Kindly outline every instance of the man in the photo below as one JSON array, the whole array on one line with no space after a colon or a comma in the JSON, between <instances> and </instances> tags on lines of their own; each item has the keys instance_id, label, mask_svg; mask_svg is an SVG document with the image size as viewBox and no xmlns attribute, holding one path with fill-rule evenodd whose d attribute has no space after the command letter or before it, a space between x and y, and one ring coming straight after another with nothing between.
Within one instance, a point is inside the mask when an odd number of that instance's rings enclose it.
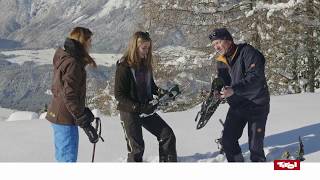
<instances>
[{"instance_id":1,"label":"man","mask_svg":"<svg viewBox=\"0 0 320 180\"><path fill-rule=\"evenodd\" d=\"M248 44L235 44L231 35L226 28L220 28L212 31L209 37L213 47L218 53L217 62L218 77L224 81L225 86L220 93L220 98L226 98L229 105L230 105L225 122L222 140L222 144L225 151L228 162L243 162L244 160L238 141L242 135L244 127L248 122L248 133L249 139L248 141L250 153L250 158L252 162L264 162L266 159L263 148L263 144L265 133L265 127L270 106L270 97L264 71L265 69L265 58L259 51Z\"/></svg>"}]
</instances>

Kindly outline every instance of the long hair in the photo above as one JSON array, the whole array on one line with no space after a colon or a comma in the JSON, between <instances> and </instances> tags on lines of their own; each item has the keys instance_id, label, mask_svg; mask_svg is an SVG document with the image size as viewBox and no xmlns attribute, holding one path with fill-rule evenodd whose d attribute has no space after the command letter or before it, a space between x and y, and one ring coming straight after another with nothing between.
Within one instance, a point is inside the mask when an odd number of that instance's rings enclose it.
<instances>
[{"instance_id":1,"label":"long hair","mask_svg":"<svg viewBox=\"0 0 320 180\"><path fill-rule=\"evenodd\" d=\"M133 67L134 69L138 68L142 65L143 65L148 68L148 70L152 71L152 41L148 32L146 32L138 31L134 33L129 42L127 51L125 53L123 57L125 58L130 67ZM141 60L139 57L138 50L139 46L145 42L150 42L150 45L146 59L142 61Z\"/></svg>"},{"instance_id":2,"label":"long hair","mask_svg":"<svg viewBox=\"0 0 320 180\"><path fill-rule=\"evenodd\" d=\"M88 28L80 27L75 27L70 33L68 37L70 39L76 40L77 41L81 43L83 47L85 52L83 52L84 54L84 58L83 58L86 65L90 64L91 66L96 67L97 67L97 65L93 58L89 55L89 50L91 47L91 38L93 34Z\"/></svg>"}]
</instances>

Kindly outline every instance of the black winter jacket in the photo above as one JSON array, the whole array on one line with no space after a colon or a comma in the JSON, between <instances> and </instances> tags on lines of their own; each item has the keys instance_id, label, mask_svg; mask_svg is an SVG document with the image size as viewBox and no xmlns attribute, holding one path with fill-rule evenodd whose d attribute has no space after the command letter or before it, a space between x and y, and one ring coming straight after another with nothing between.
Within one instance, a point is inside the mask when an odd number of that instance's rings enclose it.
<instances>
[{"instance_id":1,"label":"black winter jacket","mask_svg":"<svg viewBox=\"0 0 320 180\"><path fill-rule=\"evenodd\" d=\"M249 104L264 105L269 103L270 97L266 80L265 73L265 59L263 55L257 50L248 44L239 44L233 57L233 58L223 62L218 60L217 65L218 73L218 77L222 78L226 85L232 86L235 94L228 98L227 99L230 106L236 106Z\"/></svg>"},{"instance_id":2,"label":"black winter jacket","mask_svg":"<svg viewBox=\"0 0 320 180\"><path fill-rule=\"evenodd\" d=\"M116 74L115 79L115 85L114 89L115 97L118 102L118 104L117 109L121 111L128 112L136 112L138 113L136 108L140 103L138 97L135 78L134 75L134 69L130 68L124 57L117 62ZM150 72L150 76L148 86L147 84L148 99L152 101L152 94L157 95L158 89L158 88L154 81L153 77L152 72Z\"/></svg>"}]
</instances>

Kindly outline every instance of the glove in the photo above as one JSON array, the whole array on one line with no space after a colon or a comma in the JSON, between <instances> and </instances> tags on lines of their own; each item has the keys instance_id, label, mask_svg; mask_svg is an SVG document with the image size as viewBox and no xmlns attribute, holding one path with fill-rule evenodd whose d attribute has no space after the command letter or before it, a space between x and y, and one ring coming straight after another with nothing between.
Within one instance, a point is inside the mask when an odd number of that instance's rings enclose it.
<instances>
[{"instance_id":1,"label":"glove","mask_svg":"<svg viewBox=\"0 0 320 180\"><path fill-rule=\"evenodd\" d=\"M216 90L217 91L221 91L221 90L225 85L224 86L224 81L220 78L216 78L212 81L211 90L212 91Z\"/></svg>"},{"instance_id":2,"label":"glove","mask_svg":"<svg viewBox=\"0 0 320 180\"><path fill-rule=\"evenodd\" d=\"M76 122L74 122L82 128L89 126L91 123L92 122L94 121L94 116L90 109L86 107L84 110L83 114L80 117L76 118Z\"/></svg>"},{"instance_id":3,"label":"glove","mask_svg":"<svg viewBox=\"0 0 320 180\"><path fill-rule=\"evenodd\" d=\"M94 143L98 142L99 138L99 137L96 130L95 129L91 124L94 120L94 116L90 109L86 107L84 111L83 115L76 119L76 124L80 126L84 131L88 137L90 142L93 143Z\"/></svg>"},{"instance_id":4,"label":"glove","mask_svg":"<svg viewBox=\"0 0 320 180\"><path fill-rule=\"evenodd\" d=\"M88 126L84 127L83 128L84 131L88 137L90 142L93 143L97 143L99 139L99 137L95 128L90 124Z\"/></svg>"},{"instance_id":5,"label":"glove","mask_svg":"<svg viewBox=\"0 0 320 180\"><path fill-rule=\"evenodd\" d=\"M140 104L139 107L139 112L141 113L150 114L154 112L157 108L157 103L156 105L150 104Z\"/></svg>"}]
</instances>

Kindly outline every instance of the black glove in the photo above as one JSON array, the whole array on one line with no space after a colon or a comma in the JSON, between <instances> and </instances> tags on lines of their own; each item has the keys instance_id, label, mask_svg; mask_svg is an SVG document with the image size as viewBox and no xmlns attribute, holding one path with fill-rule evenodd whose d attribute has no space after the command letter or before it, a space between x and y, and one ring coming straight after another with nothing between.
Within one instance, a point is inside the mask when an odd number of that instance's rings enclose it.
<instances>
[{"instance_id":1,"label":"black glove","mask_svg":"<svg viewBox=\"0 0 320 180\"><path fill-rule=\"evenodd\" d=\"M84 131L88 137L90 142L93 143L94 143L98 142L99 138L99 137L96 130L95 129L91 124L94 120L94 116L90 109L86 107L84 110L84 113L80 117L76 119L76 124L80 126Z\"/></svg>"},{"instance_id":2,"label":"black glove","mask_svg":"<svg viewBox=\"0 0 320 180\"><path fill-rule=\"evenodd\" d=\"M89 126L91 123L92 122L94 121L94 116L90 109L86 107L84 110L83 114L80 117L76 118L76 124L80 126L82 128Z\"/></svg>"},{"instance_id":3,"label":"black glove","mask_svg":"<svg viewBox=\"0 0 320 180\"><path fill-rule=\"evenodd\" d=\"M223 80L220 78L216 78L214 79L213 79L211 87L211 91L219 91L220 92L225 85Z\"/></svg>"},{"instance_id":4,"label":"black glove","mask_svg":"<svg viewBox=\"0 0 320 180\"><path fill-rule=\"evenodd\" d=\"M83 129L88 137L90 142L93 143L97 143L99 139L99 137L95 128L90 124L88 126L84 127L83 128Z\"/></svg>"},{"instance_id":5,"label":"black glove","mask_svg":"<svg viewBox=\"0 0 320 180\"><path fill-rule=\"evenodd\" d=\"M156 109L157 107L157 103L156 105L150 104L140 104L139 107L139 112L142 113L149 114L153 113Z\"/></svg>"}]
</instances>

